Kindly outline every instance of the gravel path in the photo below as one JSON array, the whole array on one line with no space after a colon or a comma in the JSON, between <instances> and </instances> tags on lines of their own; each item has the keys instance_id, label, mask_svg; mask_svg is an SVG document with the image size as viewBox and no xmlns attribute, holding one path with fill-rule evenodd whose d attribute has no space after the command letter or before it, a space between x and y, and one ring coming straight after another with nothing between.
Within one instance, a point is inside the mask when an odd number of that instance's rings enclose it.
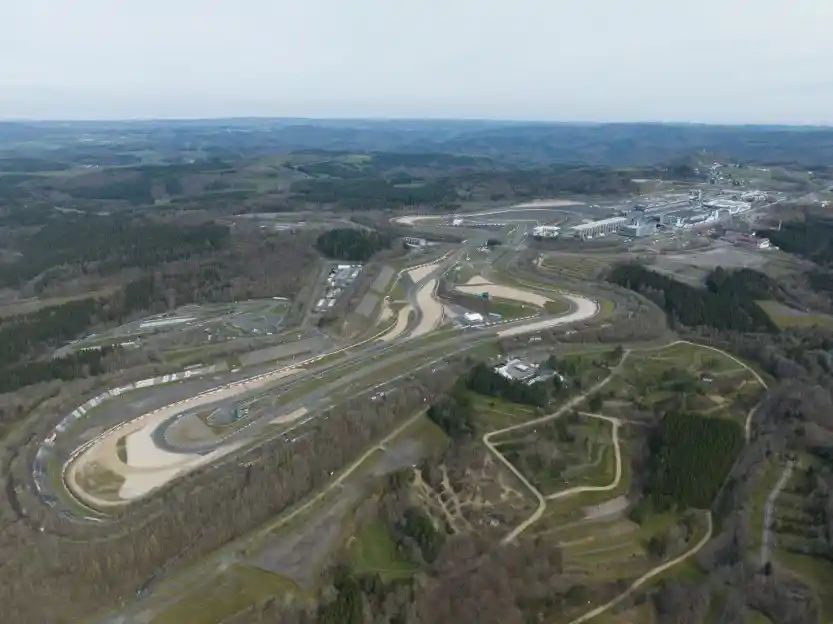
<instances>
[{"instance_id":1,"label":"gravel path","mask_svg":"<svg viewBox=\"0 0 833 624\"><path fill-rule=\"evenodd\" d=\"M763 527L762 542L760 554L760 564L763 568L770 560L772 537L772 529L774 509L777 499L789 480L794 469L794 462L789 462L782 473L778 481L768 496L765 505Z\"/></svg>"}]
</instances>

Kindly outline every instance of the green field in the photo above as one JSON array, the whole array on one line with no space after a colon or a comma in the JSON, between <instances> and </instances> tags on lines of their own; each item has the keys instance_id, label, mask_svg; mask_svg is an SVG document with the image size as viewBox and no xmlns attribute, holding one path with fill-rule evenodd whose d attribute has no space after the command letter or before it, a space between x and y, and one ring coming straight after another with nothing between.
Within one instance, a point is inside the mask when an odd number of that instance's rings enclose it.
<instances>
[{"instance_id":1,"label":"green field","mask_svg":"<svg viewBox=\"0 0 833 624\"><path fill-rule=\"evenodd\" d=\"M612 442L612 426L609 422L590 417L565 415L561 418L507 433L492 440L498 450L545 495L551 495L568 488L580 486L606 486L614 480L616 467L615 454Z\"/></svg>"},{"instance_id":2,"label":"green field","mask_svg":"<svg viewBox=\"0 0 833 624\"><path fill-rule=\"evenodd\" d=\"M273 597L285 597L300 593L298 586L288 579L261 569L238 564L234 564L212 579L209 585L203 586L188 593L170 608L153 618L151 624L216 624L252 605L259 604Z\"/></svg>"},{"instance_id":3,"label":"green field","mask_svg":"<svg viewBox=\"0 0 833 624\"><path fill-rule=\"evenodd\" d=\"M537 415L535 408L528 406L512 403L499 398L487 397L470 391L469 395L473 403L476 429L481 434L504 428L534 419Z\"/></svg>"},{"instance_id":4,"label":"green field","mask_svg":"<svg viewBox=\"0 0 833 624\"><path fill-rule=\"evenodd\" d=\"M757 301L758 305L763 309L774 323L781 329L785 329L793 327L829 327L833 326L833 317L827 315L807 313L796 310L789 307L776 301Z\"/></svg>"},{"instance_id":5,"label":"green field","mask_svg":"<svg viewBox=\"0 0 833 624\"><path fill-rule=\"evenodd\" d=\"M623 368L603 391L606 401L603 412L616 416L624 406L646 413L676 411L723 417L744 425L749 412L761 399L764 389L751 372L735 361L718 352L695 345L683 343L659 349L632 352Z\"/></svg>"},{"instance_id":6,"label":"green field","mask_svg":"<svg viewBox=\"0 0 833 624\"><path fill-rule=\"evenodd\" d=\"M408 577L417 570L417 566L405 558L398 550L387 528L381 521L375 520L360 530L349 545L348 550L352 568L358 574L377 574L387 581L396 578Z\"/></svg>"}]
</instances>

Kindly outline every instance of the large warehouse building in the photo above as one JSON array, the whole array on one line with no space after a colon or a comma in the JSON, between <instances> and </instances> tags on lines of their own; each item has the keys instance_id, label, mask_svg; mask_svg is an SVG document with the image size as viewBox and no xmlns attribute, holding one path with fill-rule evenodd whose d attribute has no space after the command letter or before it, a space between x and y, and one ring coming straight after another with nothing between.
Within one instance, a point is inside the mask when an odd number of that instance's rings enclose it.
<instances>
[{"instance_id":1,"label":"large warehouse building","mask_svg":"<svg viewBox=\"0 0 833 624\"><path fill-rule=\"evenodd\" d=\"M585 223L572 227L571 231L575 237L583 240L616 232L629 220L625 217L611 217L611 218Z\"/></svg>"},{"instance_id":2,"label":"large warehouse building","mask_svg":"<svg viewBox=\"0 0 833 624\"><path fill-rule=\"evenodd\" d=\"M540 238L554 238L558 236L560 228L558 226L550 225L540 225L540 224L533 227L532 232L533 237Z\"/></svg>"},{"instance_id":3,"label":"large warehouse building","mask_svg":"<svg viewBox=\"0 0 833 624\"><path fill-rule=\"evenodd\" d=\"M638 238L648 236L657 232L657 223L654 221L650 221L634 220L633 222L623 225L619 230L619 234L629 237Z\"/></svg>"}]
</instances>

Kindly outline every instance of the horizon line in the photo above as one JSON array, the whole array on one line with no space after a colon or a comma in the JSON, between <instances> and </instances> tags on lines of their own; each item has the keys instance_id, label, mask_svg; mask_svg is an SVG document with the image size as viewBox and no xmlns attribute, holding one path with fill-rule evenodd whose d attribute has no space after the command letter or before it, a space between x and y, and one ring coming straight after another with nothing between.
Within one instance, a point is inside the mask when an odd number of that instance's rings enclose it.
<instances>
[{"instance_id":1,"label":"horizon line","mask_svg":"<svg viewBox=\"0 0 833 624\"><path fill-rule=\"evenodd\" d=\"M161 123L239 122L250 121L280 121L316 123L329 122L374 123L473 123L502 125L557 126L651 125L660 126L704 126L723 127L800 128L831 129L833 124L820 123L756 122L728 122L649 120L630 121L612 120L603 121L595 120L557 120L472 117L346 116L320 116L236 115L230 116L115 117L111 118L52 118L0 117L0 124L95 124L118 123L124 124Z\"/></svg>"}]
</instances>

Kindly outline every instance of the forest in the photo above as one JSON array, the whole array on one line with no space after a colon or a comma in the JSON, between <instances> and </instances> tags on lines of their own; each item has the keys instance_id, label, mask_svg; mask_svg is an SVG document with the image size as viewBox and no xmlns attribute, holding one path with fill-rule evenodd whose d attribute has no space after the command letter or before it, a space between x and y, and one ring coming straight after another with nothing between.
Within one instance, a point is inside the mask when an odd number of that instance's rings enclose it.
<instances>
[{"instance_id":1,"label":"forest","mask_svg":"<svg viewBox=\"0 0 833 624\"><path fill-rule=\"evenodd\" d=\"M336 228L320 235L316 241L316 247L324 255L334 259L356 262L366 262L377 252L390 248L391 244L390 238L378 232L351 228Z\"/></svg>"},{"instance_id":2,"label":"forest","mask_svg":"<svg viewBox=\"0 0 833 624\"><path fill-rule=\"evenodd\" d=\"M187 224L155 221L145 218L136 219L116 217L83 216L76 218L65 218L48 223L32 234L22 238L13 247L25 260L0 265L0 286L18 286L48 270L53 272L77 270L86 273L93 271L101 275L107 275L128 267L147 269L162 263L184 260L194 255L217 252L228 247L231 233L227 227L208 222L191 225Z\"/></svg>"},{"instance_id":3,"label":"forest","mask_svg":"<svg viewBox=\"0 0 833 624\"><path fill-rule=\"evenodd\" d=\"M707 326L722 330L755 331L776 332L777 328L768 316L749 295L757 293L764 283L751 278L749 270L735 277L719 269L709 275L707 288L698 288L657 273L638 264L631 263L618 265L612 269L607 278L611 282L638 292L655 303L666 312L671 322L689 326Z\"/></svg>"},{"instance_id":4,"label":"forest","mask_svg":"<svg viewBox=\"0 0 833 624\"><path fill-rule=\"evenodd\" d=\"M315 257L307 238L281 233L265 237L258 232L236 231L233 245L227 228L210 225L205 228L136 226L140 234L135 243L122 249L112 244L133 229L116 230L113 236L96 239L99 244L86 246L73 239L60 244L55 233L54 249L43 254L62 254L66 260L62 267L72 275L112 277L118 285L119 269L146 268L144 274L108 290L107 294L86 297L5 318L0 329L0 392L7 392L29 385L56 378L65 380L101 374L118 363L115 351L92 352L55 359L50 356L55 349L100 327L123 323L138 316L165 312L190 303L235 301L242 299L296 295ZM43 274L35 277L44 282Z\"/></svg>"},{"instance_id":5,"label":"forest","mask_svg":"<svg viewBox=\"0 0 833 624\"><path fill-rule=\"evenodd\" d=\"M771 240L772 244L787 252L806 258L823 266L833 265L833 220L808 215L803 221L790 221L783 223L780 229L761 230L758 235L767 237Z\"/></svg>"},{"instance_id":6,"label":"forest","mask_svg":"<svg viewBox=\"0 0 833 624\"><path fill-rule=\"evenodd\" d=\"M710 508L744 443L740 425L728 419L681 413L669 413L664 416L652 442L651 457L651 476L649 494L659 509L666 509L675 505L686 507Z\"/></svg>"}]
</instances>

